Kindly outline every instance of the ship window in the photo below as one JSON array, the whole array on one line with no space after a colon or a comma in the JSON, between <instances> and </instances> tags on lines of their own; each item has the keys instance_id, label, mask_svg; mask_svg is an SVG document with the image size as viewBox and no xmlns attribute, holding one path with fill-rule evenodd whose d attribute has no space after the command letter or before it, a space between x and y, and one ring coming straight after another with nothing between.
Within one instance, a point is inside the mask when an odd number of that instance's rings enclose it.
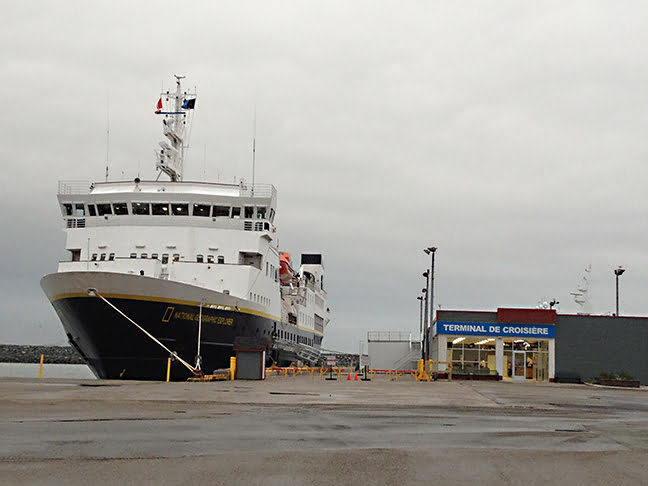
<instances>
[{"instance_id":1,"label":"ship window","mask_svg":"<svg viewBox=\"0 0 648 486\"><path fill-rule=\"evenodd\" d=\"M94 204L88 204L88 212L90 216L95 216L97 215L96 210L96 208Z\"/></svg>"},{"instance_id":2,"label":"ship window","mask_svg":"<svg viewBox=\"0 0 648 486\"><path fill-rule=\"evenodd\" d=\"M99 217L100 216L112 214L112 210L111 205L107 203L102 203L104 204L97 204L97 209Z\"/></svg>"},{"instance_id":3,"label":"ship window","mask_svg":"<svg viewBox=\"0 0 648 486\"><path fill-rule=\"evenodd\" d=\"M230 213L230 207L228 206L213 206L213 216L216 217L229 217Z\"/></svg>"},{"instance_id":4,"label":"ship window","mask_svg":"<svg viewBox=\"0 0 648 486\"><path fill-rule=\"evenodd\" d=\"M180 258L180 255L178 254L173 254L173 260L174 262L178 262Z\"/></svg>"},{"instance_id":5,"label":"ship window","mask_svg":"<svg viewBox=\"0 0 648 486\"><path fill-rule=\"evenodd\" d=\"M258 219L266 219L266 209L268 209L264 206L258 206L256 209L257 220Z\"/></svg>"},{"instance_id":6,"label":"ship window","mask_svg":"<svg viewBox=\"0 0 648 486\"><path fill-rule=\"evenodd\" d=\"M91 257L91 261L96 261L97 259L97 253L93 253Z\"/></svg>"},{"instance_id":7,"label":"ship window","mask_svg":"<svg viewBox=\"0 0 648 486\"><path fill-rule=\"evenodd\" d=\"M132 205L132 213L136 215L149 215L150 213L150 205L149 203L139 202L133 202Z\"/></svg>"},{"instance_id":8,"label":"ship window","mask_svg":"<svg viewBox=\"0 0 648 486\"><path fill-rule=\"evenodd\" d=\"M66 216L71 216L73 215L72 208L72 204L66 203L62 205L63 207L63 215Z\"/></svg>"},{"instance_id":9,"label":"ship window","mask_svg":"<svg viewBox=\"0 0 648 486\"><path fill-rule=\"evenodd\" d=\"M239 219L241 214L241 208L239 207L232 207L231 219L232 218Z\"/></svg>"},{"instance_id":10,"label":"ship window","mask_svg":"<svg viewBox=\"0 0 648 486\"><path fill-rule=\"evenodd\" d=\"M169 255L165 253L165 254L162 255L162 264L168 264L169 256Z\"/></svg>"},{"instance_id":11,"label":"ship window","mask_svg":"<svg viewBox=\"0 0 648 486\"><path fill-rule=\"evenodd\" d=\"M270 210L270 214L269 218L270 222L273 222L275 214L275 211L272 207Z\"/></svg>"},{"instance_id":12,"label":"ship window","mask_svg":"<svg viewBox=\"0 0 648 486\"><path fill-rule=\"evenodd\" d=\"M158 259L158 253L152 253L151 255L151 259Z\"/></svg>"},{"instance_id":13,"label":"ship window","mask_svg":"<svg viewBox=\"0 0 648 486\"><path fill-rule=\"evenodd\" d=\"M196 259L198 263L203 263L204 261L204 256L200 254L198 255L197 255Z\"/></svg>"},{"instance_id":14,"label":"ship window","mask_svg":"<svg viewBox=\"0 0 648 486\"><path fill-rule=\"evenodd\" d=\"M268 222L264 222L263 225L264 230L269 231L270 229L269 223Z\"/></svg>"},{"instance_id":15,"label":"ship window","mask_svg":"<svg viewBox=\"0 0 648 486\"><path fill-rule=\"evenodd\" d=\"M245 219L252 219L253 217L254 211L254 207L250 206L245 206Z\"/></svg>"},{"instance_id":16,"label":"ship window","mask_svg":"<svg viewBox=\"0 0 648 486\"><path fill-rule=\"evenodd\" d=\"M85 208L83 203L76 203L75 206L75 215L78 216L85 216Z\"/></svg>"},{"instance_id":17,"label":"ship window","mask_svg":"<svg viewBox=\"0 0 648 486\"><path fill-rule=\"evenodd\" d=\"M113 203L113 210L115 215L127 215L128 213L128 208L127 204L125 202L121 203Z\"/></svg>"},{"instance_id":18,"label":"ship window","mask_svg":"<svg viewBox=\"0 0 648 486\"><path fill-rule=\"evenodd\" d=\"M152 214L155 215L168 215L169 213L169 207L168 203L152 203Z\"/></svg>"},{"instance_id":19,"label":"ship window","mask_svg":"<svg viewBox=\"0 0 648 486\"><path fill-rule=\"evenodd\" d=\"M219 255L217 259L217 263L220 264L224 264L225 262L224 257L225 256Z\"/></svg>"},{"instance_id":20,"label":"ship window","mask_svg":"<svg viewBox=\"0 0 648 486\"><path fill-rule=\"evenodd\" d=\"M131 253L130 256L130 258L137 258L137 254L135 253Z\"/></svg>"},{"instance_id":21,"label":"ship window","mask_svg":"<svg viewBox=\"0 0 648 486\"><path fill-rule=\"evenodd\" d=\"M100 261L105 261L106 257L106 253L101 253L100 257Z\"/></svg>"},{"instance_id":22,"label":"ship window","mask_svg":"<svg viewBox=\"0 0 648 486\"><path fill-rule=\"evenodd\" d=\"M172 204L172 214L175 215L181 215L185 216L188 215L188 204Z\"/></svg>"},{"instance_id":23,"label":"ship window","mask_svg":"<svg viewBox=\"0 0 648 486\"><path fill-rule=\"evenodd\" d=\"M207 258L207 262L210 263L214 263L214 256L212 255L208 255Z\"/></svg>"},{"instance_id":24,"label":"ship window","mask_svg":"<svg viewBox=\"0 0 648 486\"><path fill-rule=\"evenodd\" d=\"M146 259L148 258L148 254L146 253L142 253L141 256L142 259Z\"/></svg>"},{"instance_id":25,"label":"ship window","mask_svg":"<svg viewBox=\"0 0 648 486\"><path fill-rule=\"evenodd\" d=\"M194 204L193 207L193 214L194 216L198 216L209 217L210 215L210 207L209 205L199 204Z\"/></svg>"},{"instance_id":26,"label":"ship window","mask_svg":"<svg viewBox=\"0 0 648 486\"><path fill-rule=\"evenodd\" d=\"M110 253L108 259L110 261L114 261L115 257L115 253Z\"/></svg>"}]
</instances>

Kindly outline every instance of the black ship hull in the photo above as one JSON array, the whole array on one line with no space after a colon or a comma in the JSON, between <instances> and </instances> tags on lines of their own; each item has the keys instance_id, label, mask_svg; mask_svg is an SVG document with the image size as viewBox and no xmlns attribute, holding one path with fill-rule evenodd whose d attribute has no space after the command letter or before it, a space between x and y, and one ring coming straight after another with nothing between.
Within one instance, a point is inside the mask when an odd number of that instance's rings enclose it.
<instances>
[{"instance_id":1,"label":"black ship hull","mask_svg":"<svg viewBox=\"0 0 648 486\"><path fill-rule=\"evenodd\" d=\"M71 344L78 350L97 377L104 379L166 380L169 353L140 329L96 295L90 295L86 289L94 288L114 306L188 363L195 365L198 352L199 319L201 368L207 375L216 369L229 367L237 343L254 342L257 349L263 348L270 362L285 364L296 355L291 346L283 340L277 340L278 330L285 327L285 323L249 306L251 302L184 284L130 275L85 272L68 272L48 275L42 279L41 284L59 317ZM170 380L184 380L194 374L177 360L173 360L170 369ZM201 306L201 301L210 303Z\"/></svg>"}]
</instances>

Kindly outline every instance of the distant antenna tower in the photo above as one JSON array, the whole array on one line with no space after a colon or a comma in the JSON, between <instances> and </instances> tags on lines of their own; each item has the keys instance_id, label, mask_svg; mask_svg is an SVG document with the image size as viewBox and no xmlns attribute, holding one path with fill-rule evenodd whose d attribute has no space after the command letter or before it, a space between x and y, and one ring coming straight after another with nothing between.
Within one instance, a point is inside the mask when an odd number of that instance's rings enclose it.
<instances>
[{"instance_id":1,"label":"distant antenna tower","mask_svg":"<svg viewBox=\"0 0 648 486\"><path fill-rule=\"evenodd\" d=\"M585 268L585 273L580 284L575 291L570 293L574 298L574 302L580 306L580 311L577 313L583 315L588 315L591 313L589 297L589 289L591 269L591 264Z\"/></svg>"}]
</instances>

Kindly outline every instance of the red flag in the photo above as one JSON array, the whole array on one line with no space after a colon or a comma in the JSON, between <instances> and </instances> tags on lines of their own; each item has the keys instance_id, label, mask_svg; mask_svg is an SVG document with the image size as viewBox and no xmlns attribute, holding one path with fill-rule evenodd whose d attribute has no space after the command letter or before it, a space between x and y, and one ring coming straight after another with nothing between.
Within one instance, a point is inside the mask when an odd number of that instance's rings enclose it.
<instances>
[{"instance_id":1,"label":"red flag","mask_svg":"<svg viewBox=\"0 0 648 486\"><path fill-rule=\"evenodd\" d=\"M160 98L157 103L157 108L155 112L157 114L161 113L163 105L162 104L162 99Z\"/></svg>"}]
</instances>

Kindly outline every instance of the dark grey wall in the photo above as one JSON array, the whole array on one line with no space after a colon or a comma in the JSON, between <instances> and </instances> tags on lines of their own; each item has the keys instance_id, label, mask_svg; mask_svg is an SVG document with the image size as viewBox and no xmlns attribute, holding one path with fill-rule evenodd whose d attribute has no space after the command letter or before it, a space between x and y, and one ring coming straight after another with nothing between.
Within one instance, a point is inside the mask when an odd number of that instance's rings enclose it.
<instances>
[{"instance_id":1,"label":"dark grey wall","mask_svg":"<svg viewBox=\"0 0 648 486\"><path fill-rule=\"evenodd\" d=\"M648 384L648 318L637 318L602 316L557 315L555 349L556 379L578 375L582 381L588 381L603 371L614 372L628 371L644 384Z\"/></svg>"},{"instance_id":2,"label":"dark grey wall","mask_svg":"<svg viewBox=\"0 0 648 486\"><path fill-rule=\"evenodd\" d=\"M460 322L472 322L493 323L497 323L497 312L479 311L460 311L438 310L436 318L441 321Z\"/></svg>"}]
</instances>

